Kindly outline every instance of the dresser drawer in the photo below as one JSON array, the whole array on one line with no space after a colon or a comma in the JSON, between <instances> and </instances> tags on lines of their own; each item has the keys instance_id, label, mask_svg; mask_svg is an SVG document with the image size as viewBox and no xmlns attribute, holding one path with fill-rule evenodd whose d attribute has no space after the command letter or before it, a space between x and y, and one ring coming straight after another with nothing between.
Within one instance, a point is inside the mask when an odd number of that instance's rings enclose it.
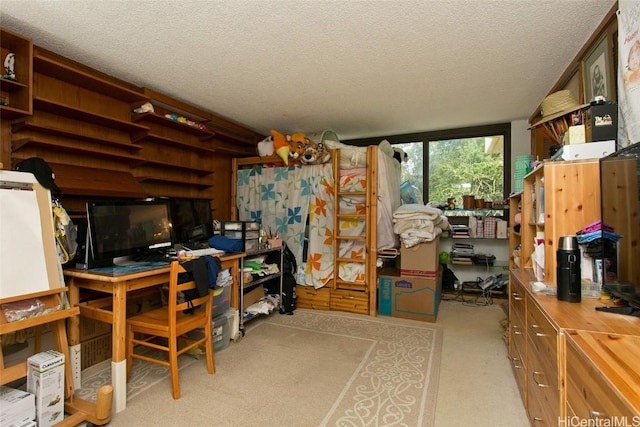
<instances>
[{"instance_id":1,"label":"dresser drawer","mask_svg":"<svg viewBox=\"0 0 640 427\"><path fill-rule=\"evenodd\" d=\"M630 353L625 353L621 340L634 341L629 344L635 347L636 357L640 350L640 337L620 337L604 334L585 335L588 339L594 336L598 338L589 342L595 344L586 349L579 348L577 343L572 338L573 332L569 330L566 347L566 404L577 417L587 420L598 420L599 425L614 425L614 421L627 418L628 423L632 423L634 419L640 423L640 409L632 407L632 401L639 403L640 390L635 389L638 383L634 386L629 382L631 377L638 377L640 371L637 367L637 360L625 360ZM611 366L606 370L604 366L596 367L585 352L589 352L595 360L604 360L611 357L613 364L620 362L628 367L635 366L636 372L627 369L623 373L618 370L624 366ZM614 385L614 376L620 374L628 384L618 383L619 388ZM607 349L602 358L597 354L598 348ZM626 401L622 396L621 390L626 391L630 401ZM611 377L606 377L604 372L609 372Z\"/></svg>"},{"instance_id":2,"label":"dresser drawer","mask_svg":"<svg viewBox=\"0 0 640 427\"><path fill-rule=\"evenodd\" d=\"M558 332L541 312L530 297L528 297L527 304L527 335L529 339L528 345L532 346L533 352L537 354L544 368L551 374L555 374L555 379L557 382L558 364L558 351L557 346L558 336Z\"/></svg>"},{"instance_id":3,"label":"dresser drawer","mask_svg":"<svg viewBox=\"0 0 640 427\"><path fill-rule=\"evenodd\" d=\"M520 393L523 401L526 401L526 362L525 353L520 353L517 348L512 348L510 354L510 360L513 373Z\"/></svg>"},{"instance_id":4,"label":"dresser drawer","mask_svg":"<svg viewBox=\"0 0 640 427\"><path fill-rule=\"evenodd\" d=\"M516 279L511 278L509 285L510 292L509 295L509 301L510 313L514 312L520 316L520 318L524 320L526 314L525 309L526 293L524 289L520 283Z\"/></svg>"},{"instance_id":5,"label":"dresser drawer","mask_svg":"<svg viewBox=\"0 0 640 427\"><path fill-rule=\"evenodd\" d=\"M556 426L560 415L560 393L557 374L549 372L538 353L530 345L527 350L527 406L530 420L533 426Z\"/></svg>"},{"instance_id":6,"label":"dresser drawer","mask_svg":"<svg viewBox=\"0 0 640 427\"><path fill-rule=\"evenodd\" d=\"M330 288L324 288L316 289L311 286L306 286L296 285L297 307L301 308L321 310L329 310L330 294Z\"/></svg>"},{"instance_id":7,"label":"dresser drawer","mask_svg":"<svg viewBox=\"0 0 640 427\"><path fill-rule=\"evenodd\" d=\"M368 293L360 291L342 290L331 289L330 294L330 310L341 311L364 314L369 314L369 302Z\"/></svg>"},{"instance_id":8,"label":"dresser drawer","mask_svg":"<svg viewBox=\"0 0 640 427\"><path fill-rule=\"evenodd\" d=\"M510 351L517 351L521 355L526 355L526 347L527 333L525 324L523 318L516 313L510 311L509 316L509 339Z\"/></svg>"}]
</instances>

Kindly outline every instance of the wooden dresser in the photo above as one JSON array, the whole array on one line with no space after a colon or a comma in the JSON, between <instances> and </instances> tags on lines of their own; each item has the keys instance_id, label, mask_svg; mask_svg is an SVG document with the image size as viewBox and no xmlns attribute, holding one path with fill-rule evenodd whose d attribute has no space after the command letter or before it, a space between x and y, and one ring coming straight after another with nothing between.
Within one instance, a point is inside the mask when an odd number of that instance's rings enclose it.
<instances>
[{"instance_id":1,"label":"wooden dresser","mask_svg":"<svg viewBox=\"0 0 640 427\"><path fill-rule=\"evenodd\" d=\"M603 304L599 300L585 298L579 303L559 301L556 296L532 293L529 283L535 279L530 269L512 269L510 273L510 301L509 312L510 326L509 355L516 380L531 423L536 426L572 425L561 422L575 416L586 419L621 417L625 415L640 415L640 335L640 318L597 311L595 307ZM597 399L602 395L612 396L612 402Z\"/></svg>"}]
</instances>

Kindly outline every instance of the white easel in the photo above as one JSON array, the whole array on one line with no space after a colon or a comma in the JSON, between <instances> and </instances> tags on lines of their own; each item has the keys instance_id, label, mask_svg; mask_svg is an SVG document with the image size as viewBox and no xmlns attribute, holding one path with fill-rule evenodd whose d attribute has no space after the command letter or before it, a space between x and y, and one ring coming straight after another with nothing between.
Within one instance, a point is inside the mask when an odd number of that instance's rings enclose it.
<instances>
[{"instance_id":1,"label":"white easel","mask_svg":"<svg viewBox=\"0 0 640 427\"><path fill-rule=\"evenodd\" d=\"M113 388L109 385L103 386L98 392L96 404L74 397L74 384L69 355L65 323L66 319L79 315L79 307L69 307L65 294L68 290L61 278L54 238L50 192L39 184L32 174L0 170L0 230L2 234L0 246L0 304L4 304L36 298L52 311L42 315L12 322L7 321L4 312L0 310L0 336L29 328L36 327L35 352L40 352L40 327L50 323L56 350L65 355L65 412L70 415L55 426L74 426L84 421L97 425L104 425L110 421ZM0 349L0 384L4 385L28 375L26 361L5 368L3 355Z\"/></svg>"}]
</instances>

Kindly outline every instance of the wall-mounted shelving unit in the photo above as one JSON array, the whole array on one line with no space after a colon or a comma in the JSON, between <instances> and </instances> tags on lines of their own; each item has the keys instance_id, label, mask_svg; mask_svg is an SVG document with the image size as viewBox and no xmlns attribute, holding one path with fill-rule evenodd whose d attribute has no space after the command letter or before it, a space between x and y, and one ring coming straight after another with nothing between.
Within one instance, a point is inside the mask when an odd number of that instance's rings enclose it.
<instances>
[{"instance_id":1,"label":"wall-mounted shelving unit","mask_svg":"<svg viewBox=\"0 0 640 427\"><path fill-rule=\"evenodd\" d=\"M14 61L15 79L0 77L0 97L3 101L0 107L0 113L4 119L14 119L31 115L32 113L33 59L33 45L30 39L22 36L6 29L0 28L0 60L4 61L10 53L14 54Z\"/></svg>"}]
</instances>

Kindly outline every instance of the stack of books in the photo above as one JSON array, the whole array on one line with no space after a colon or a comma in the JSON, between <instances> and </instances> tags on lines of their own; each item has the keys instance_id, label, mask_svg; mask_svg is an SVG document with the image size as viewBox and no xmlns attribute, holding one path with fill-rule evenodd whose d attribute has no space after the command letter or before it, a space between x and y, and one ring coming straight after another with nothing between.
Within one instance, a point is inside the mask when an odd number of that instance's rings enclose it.
<instances>
[{"instance_id":1,"label":"stack of books","mask_svg":"<svg viewBox=\"0 0 640 427\"><path fill-rule=\"evenodd\" d=\"M472 265L475 256L474 251L474 246L470 244L460 243L455 243L452 248L450 255L451 264L466 265Z\"/></svg>"},{"instance_id":2,"label":"stack of books","mask_svg":"<svg viewBox=\"0 0 640 427\"><path fill-rule=\"evenodd\" d=\"M469 228L467 225L459 224L451 224L451 237L456 238L468 238L470 237L469 232Z\"/></svg>"}]
</instances>

